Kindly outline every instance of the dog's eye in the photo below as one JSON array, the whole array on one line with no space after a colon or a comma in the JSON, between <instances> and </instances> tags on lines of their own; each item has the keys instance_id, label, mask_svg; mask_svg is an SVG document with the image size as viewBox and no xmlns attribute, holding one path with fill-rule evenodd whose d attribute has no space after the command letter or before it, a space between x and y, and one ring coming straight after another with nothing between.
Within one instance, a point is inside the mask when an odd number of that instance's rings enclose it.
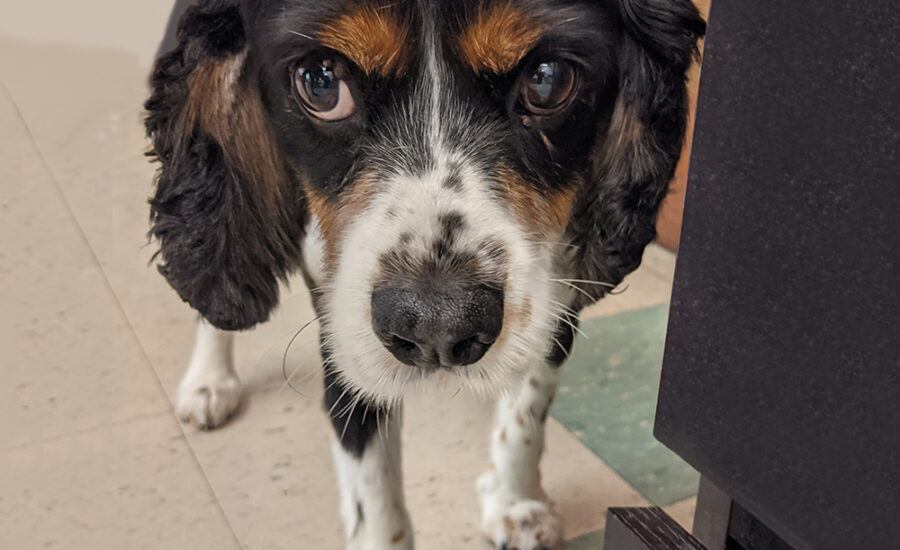
<instances>
[{"instance_id":1,"label":"dog's eye","mask_svg":"<svg viewBox=\"0 0 900 550\"><path fill-rule=\"evenodd\" d=\"M298 66L294 72L294 86L303 106L313 115L319 118L331 121L345 119L355 112L355 103L348 84L339 76L343 69L334 59L324 59L314 64Z\"/></svg>"},{"instance_id":2,"label":"dog's eye","mask_svg":"<svg viewBox=\"0 0 900 550\"><path fill-rule=\"evenodd\" d=\"M545 61L536 65L522 82L521 101L524 107L531 112L539 115L550 114L567 106L576 88L577 73L572 65L563 61Z\"/></svg>"}]
</instances>

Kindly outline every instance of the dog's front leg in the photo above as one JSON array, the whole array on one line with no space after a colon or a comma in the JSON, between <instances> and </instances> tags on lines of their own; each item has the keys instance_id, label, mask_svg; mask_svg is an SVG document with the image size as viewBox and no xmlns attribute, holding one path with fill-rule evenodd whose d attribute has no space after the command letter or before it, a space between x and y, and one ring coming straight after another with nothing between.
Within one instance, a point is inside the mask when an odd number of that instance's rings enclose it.
<instances>
[{"instance_id":1,"label":"dog's front leg","mask_svg":"<svg viewBox=\"0 0 900 550\"><path fill-rule=\"evenodd\" d=\"M348 550L411 550L413 546L413 531L405 505L403 489L401 462L401 410L399 406L390 408L368 404L359 400L355 391L345 386L327 365L325 371L325 405L335 431L332 441L332 449L340 492L341 510Z\"/></svg>"},{"instance_id":2,"label":"dog's front leg","mask_svg":"<svg viewBox=\"0 0 900 550\"><path fill-rule=\"evenodd\" d=\"M239 406L241 394L241 385L233 367L233 343L234 333L217 329L201 317L198 322L195 341L188 368L178 386L175 402L176 412L179 418L186 422L191 422L203 429L212 429L221 426Z\"/></svg>"},{"instance_id":3,"label":"dog's front leg","mask_svg":"<svg viewBox=\"0 0 900 550\"><path fill-rule=\"evenodd\" d=\"M501 549L540 550L557 548L562 538L561 523L541 486L539 465L544 446L545 423L558 383L559 369L542 360L531 369L531 373L517 393L505 396L498 403L494 427L491 437L491 469L480 476L477 485L482 512L482 527L488 537Z\"/></svg>"}]
</instances>

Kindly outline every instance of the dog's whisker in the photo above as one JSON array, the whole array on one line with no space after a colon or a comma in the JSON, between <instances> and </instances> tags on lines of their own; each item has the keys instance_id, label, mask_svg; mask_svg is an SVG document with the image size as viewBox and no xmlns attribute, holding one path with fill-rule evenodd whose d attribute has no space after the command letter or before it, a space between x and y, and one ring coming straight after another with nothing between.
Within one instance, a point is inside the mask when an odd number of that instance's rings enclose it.
<instances>
[{"instance_id":1,"label":"dog's whisker","mask_svg":"<svg viewBox=\"0 0 900 550\"><path fill-rule=\"evenodd\" d=\"M303 33L296 31L290 30L286 31L291 34L299 36L305 38L309 40L314 40L314 38L313 37Z\"/></svg>"},{"instance_id":2,"label":"dog's whisker","mask_svg":"<svg viewBox=\"0 0 900 550\"><path fill-rule=\"evenodd\" d=\"M575 283L590 284L608 287L609 288L614 288L617 286L607 282L586 280L582 279L575 279L567 278L565 279L556 279L554 280Z\"/></svg>"},{"instance_id":3,"label":"dog's whisker","mask_svg":"<svg viewBox=\"0 0 900 550\"><path fill-rule=\"evenodd\" d=\"M288 377L286 371L286 363L288 354L292 345L298 336L308 327L314 322L318 320L318 315L298 329L291 338L286 347L282 359L282 374L284 378L284 383L279 391L283 390L286 387L290 387L296 394L309 398L304 394L295 388L294 388L290 381L294 374L296 374L296 370L292 373L291 377Z\"/></svg>"},{"instance_id":4,"label":"dog's whisker","mask_svg":"<svg viewBox=\"0 0 900 550\"><path fill-rule=\"evenodd\" d=\"M567 325L575 332L587 339L589 338L579 327L566 318L561 316L555 316L558 321L562 322Z\"/></svg>"},{"instance_id":5,"label":"dog's whisker","mask_svg":"<svg viewBox=\"0 0 900 550\"><path fill-rule=\"evenodd\" d=\"M381 413L380 409L376 408L375 415L376 428L377 440L383 441L386 437L382 431L381 420Z\"/></svg>"},{"instance_id":6,"label":"dog's whisker","mask_svg":"<svg viewBox=\"0 0 900 550\"><path fill-rule=\"evenodd\" d=\"M581 329L570 320L572 317L577 318L578 314L573 314L569 308L564 308L569 311L561 310L555 311L551 309L545 310L539 310L550 315L555 320L563 323L569 326L573 331L587 339L590 339L588 335L584 333ZM553 299L551 302L555 302Z\"/></svg>"},{"instance_id":7,"label":"dog's whisker","mask_svg":"<svg viewBox=\"0 0 900 550\"><path fill-rule=\"evenodd\" d=\"M299 380L295 380L295 377L305 365L301 362L291 373L279 389L279 392L290 385L302 386L315 375L315 370L311 369L302 376ZM295 392L304 397L311 397L292 387Z\"/></svg>"},{"instance_id":8,"label":"dog's whisker","mask_svg":"<svg viewBox=\"0 0 900 550\"><path fill-rule=\"evenodd\" d=\"M352 403L353 405L346 417L346 419L339 439L343 441L350 421L352 418L356 407L362 399L363 395L361 392L357 392L355 397Z\"/></svg>"},{"instance_id":9,"label":"dog's whisker","mask_svg":"<svg viewBox=\"0 0 900 550\"><path fill-rule=\"evenodd\" d=\"M549 279L549 281L565 285L581 293L590 299L594 299L589 293L573 284L563 280L555 279Z\"/></svg>"},{"instance_id":10,"label":"dog's whisker","mask_svg":"<svg viewBox=\"0 0 900 550\"><path fill-rule=\"evenodd\" d=\"M333 413L335 408L339 405L347 393L350 389L350 386L345 384L344 389L337 399L336 399L327 412L327 416L331 417ZM335 382L338 381L336 376Z\"/></svg>"},{"instance_id":11,"label":"dog's whisker","mask_svg":"<svg viewBox=\"0 0 900 550\"><path fill-rule=\"evenodd\" d=\"M305 361L299 360L297 366L285 380L285 382L279 389L279 391L283 391L288 382L302 384L304 383L317 373L317 369L311 367L299 381L295 380L295 376L306 366L311 366ZM311 346L317 345L317 342L311 341L310 342L306 342L301 345L293 345L290 350L295 353L307 352ZM262 360L257 362L257 366L262 365ZM282 370L284 375L284 367Z\"/></svg>"},{"instance_id":12,"label":"dog's whisker","mask_svg":"<svg viewBox=\"0 0 900 550\"><path fill-rule=\"evenodd\" d=\"M610 291L609 294L612 295L620 295L622 294L630 288L630 285L626 284L624 285L623 285L621 289L616 291Z\"/></svg>"},{"instance_id":13,"label":"dog's whisker","mask_svg":"<svg viewBox=\"0 0 900 550\"><path fill-rule=\"evenodd\" d=\"M365 423L366 418L369 411L369 407L368 403L364 403L363 411L362 416L360 423L364 425Z\"/></svg>"},{"instance_id":14,"label":"dog's whisker","mask_svg":"<svg viewBox=\"0 0 900 550\"><path fill-rule=\"evenodd\" d=\"M356 404L363 397L363 392L357 391L354 390L347 403L337 414L338 417L350 416L355 408Z\"/></svg>"},{"instance_id":15,"label":"dog's whisker","mask_svg":"<svg viewBox=\"0 0 900 550\"><path fill-rule=\"evenodd\" d=\"M577 319L573 321L573 318L569 314L565 313L560 314L559 312L550 312L554 319L560 323L566 325L574 332L588 339L588 337L579 327L577 323Z\"/></svg>"},{"instance_id":16,"label":"dog's whisker","mask_svg":"<svg viewBox=\"0 0 900 550\"><path fill-rule=\"evenodd\" d=\"M348 398L345 404L337 411L335 416L339 418L351 416L351 412L354 407L355 409L356 402L359 398L361 392L354 391Z\"/></svg>"},{"instance_id":17,"label":"dog's whisker","mask_svg":"<svg viewBox=\"0 0 900 550\"><path fill-rule=\"evenodd\" d=\"M565 358L568 359L570 352L570 351L565 348L559 341L555 336L550 338L552 338L552 339L563 353Z\"/></svg>"},{"instance_id":18,"label":"dog's whisker","mask_svg":"<svg viewBox=\"0 0 900 550\"><path fill-rule=\"evenodd\" d=\"M580 248L576 245L562 241L532 241L536 244L565 247L575 249Z\"/></svg>"},{"instance_id":19,"label":"dog's whisker","mask_svg":"<svg viewBox=\"0 0 900 550\"><path fill-rule=\"evenodd\" d=\"M561 302L554 299L550 299L549 301L558 307L560 311L564 312L574 317L578 317L578 312L574 310L570 307Z\"/></svg>"},{"instance_id":20,"label":"dog's whisker","mask_svg":"<svg viewBox=\"0 0 900 550\"><path fill-rule=\"evenodd\" d=\"M336 378L333 380L325 386L324 391L326 391L326 392L337 384L340 381Z\"/></svg>"}]
</instances>

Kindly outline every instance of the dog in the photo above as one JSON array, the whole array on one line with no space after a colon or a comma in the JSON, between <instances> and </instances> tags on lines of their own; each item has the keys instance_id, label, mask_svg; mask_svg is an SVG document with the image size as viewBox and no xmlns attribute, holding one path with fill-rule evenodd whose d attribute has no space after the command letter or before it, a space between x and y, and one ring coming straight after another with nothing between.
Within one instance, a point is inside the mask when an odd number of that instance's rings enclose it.
<instances>
[{"instance_id":1,"label":"dog","mask_svg":"<svg viewBox=\"0 0 900 550\"><path fill-rule=\"evenodd\" d=\"M152 73L145 125L159 169L151 206L151 234L159 244L159 270L179 296L201 314L194 350L177 395L177 415L204 428L218 428L238 406L241 390L232 363L232 333L264 322L278 302L279 281L298 271L308 284L319 323L325 386L324 407L335 429L332 446L348 549L413 549L413 531L404 502L399 441L402 396L410 387L450 380L471 390L500 394L491 443L491 469L476 481L485 532L496 548L555 549L563 539L560 523L541 487L539 469L546 418L578 324L578 311L603 297L640 263L645 246L655 237L655 219L681 151L687 118L685 73L696 57L706 24L690 0L198 0L182 16L174 49L159 57Z\"/></svg>"}]
</instances>

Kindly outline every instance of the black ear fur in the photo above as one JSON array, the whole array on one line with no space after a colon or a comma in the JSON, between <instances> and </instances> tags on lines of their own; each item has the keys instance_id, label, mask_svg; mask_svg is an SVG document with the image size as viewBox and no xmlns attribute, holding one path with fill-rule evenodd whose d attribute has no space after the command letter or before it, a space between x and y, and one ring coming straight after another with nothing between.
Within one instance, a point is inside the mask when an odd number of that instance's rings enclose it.
<instances>
[{"instance_id":1,"label":"black ear fur","mask_svg":"<svg viewBox=\"0 0 900 550\"><path fill-rule=\"evenodd\" d=\"M152 95L146 103L146 130L154 145L150 155L161 163L155 194L151 199L151 235L160 242L160 271L180 296L215 326L229 330L244 329L266 320L278 301L278 280L297 264L305 214L304 198L289 181L263 113L257 90L246 75L246 36L240 9L230 1L203 0L188 8L178 27L178 47L158 59L151 77Z\"/></svg>"},{"instance_id":2,"label":"black ear fur","mask_svg":"<svg viewBox=\"0 0 900 550\"><path fill-rule=\"evenodd\" d=\"M655 236L656 215L673 176L683 143L687 113L686 71L697 54L697 42L705 33L706 24L690 0L618 0L621 21L624 31L619 44L619 92L611 119L603 124L595 150L592 171L577 200L568 231L577 248L573 260L574 274L580 279L616 285L640 264L644 249ZM582 285L590 298L579 292L574 307L581 308L602 297L610 289L599 285Z\"/></svg>"}]
</instances>

